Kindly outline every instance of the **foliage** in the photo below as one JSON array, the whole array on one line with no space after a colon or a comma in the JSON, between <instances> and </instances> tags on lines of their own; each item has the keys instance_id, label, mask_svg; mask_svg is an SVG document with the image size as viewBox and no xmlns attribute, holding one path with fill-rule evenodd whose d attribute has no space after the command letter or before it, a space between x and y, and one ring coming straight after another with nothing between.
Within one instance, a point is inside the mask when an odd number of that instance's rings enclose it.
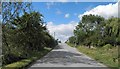
<instances>
[{"instance_id":1,"label":"foliage","mask_svg":"<svg viewBox=\"0 0 120 69\"><path fill-rule=\"evenodd\" d=\"M73 36L69 38L69 42L73 44L74 44L76 40L75 36Z\"/></svg>"},{"instance_id":2,"label":"foliage","mask_svg":"<svg viewBox=\"0 0 120 69\"><path fill-rule=\"evenodd\" d=\"M2 22L4 23L8 23L12 21L12 19L13 21L15 17L16 18L20 16L20 15L25 13L26 12L30 12L31 10L31 3L27 2L2 2Z\"/></svg>"},{"instance_id":3,"label":"foliage","mask_svg":"<svg viewBox=\"0 0 120 69\"><path fill-rule=\"evenodd\" d=\"M2 67L2 69L6 69L10 68L15 69L22 69L27 68L31 63L32 65L32 62L42 57L48 53L51 49L52 48L47 49L49 48L44 48L44 50L43 51L35 52L30 53L32 54L30 58L24 59L21 60L7 65Z\"/></svg>"},{"instance_id":4,"label":"foliage","mask_svg":"<svg viewBox=\"0 0 120 69\"><path fill-rule=\"evenodd\" d=\"M114 46L119 45L120 45L120 18L116 18L112 17L113 18L106 19L100 16L96 15L89 14L91 15L84 15L82 18L82 19L76 27L76 29L74 31L74 36L70 37L69 40L71 44L72 43L74 42L71 42L75 40L71 39L70 38L75 37L76 37L76 39L75 43L79 43L77 44L82 45L89 46L90 49L90 46L103 46L107 44L110 44Z\"/></svg>"},{"instance_id":5,"label":"foliage","mask_svg":"<svg viewBox=\"0 0 120 69\"><path fill-rule=\"evenodd\" d=\"M82 52L99 61L102 63L103 63L110 67L118 67L119 62L118 62L120 58L119 58L120 56L118 52L118 49L120 45L120 18L110 17L112 18L106 19L100 16L96 15L95 15L89 14L91 15L85 15L83 16L81 21L80 21L76 27L76 29L72 32L74 32L74 36L71 36L68 41L70 41L68 42L73 44L69 44L70 45L74 44L73 43L73 41L76 43L78 43L78 47L77 45L78 50ZM74 38L72 37L76 37L76 41L73 39L70 38ZM89 47L86 47L87 46Z\"/></svg>"},{"instance_id":6,"label":"foliage","mask_svg":"<svg viewBox=\"0 0 120 69\"><path fill-rule=\"evenodd\" d=\"M107 44L103 46L103 49L110 50L108 49L112 49L112 45L108 44Z\"/></svg>"},{"instance_id":7,"label":"foliage","mask_svg":"<svg viewBox=\"0 0 120 69\"><path fill-rule=\"evenodd\" d=\"M90 48L84 47L84 46L77 46L77 48L80 52L85 53L85 54L98 61L101 63L105 64L107 66L112 68L112 67L118 67L118 63L120 62L118 61L118 47L113 47L110 50L105 50L105 49L103 49L102 47L97 47L93 49L89 49ZM113 68L114 69L114 68ZM116 69L116 68L115 69Z\"/></svg>"},{"instance_id":8,"label":"foliage","mask_svg":"<svg viewBox=\"0 0 120 69\"><path fill-rule=\"evenodd\" d=\"M44 50L44 47L54 48L57 44L57 40L56 42L55 39L51 36L46 28L45 22L43 20L43 15L38 12L34 11L29 11L31 10L27 8L30 8L30 3L17 2L13 3L15 2L10 3L12 2L6 2L1 5L5 8L1 11L8 11L9 14L5 13L2 13L3 17L2 22L3 22L2 24L3 30L2 28L3 34L2 33L3 38L2 36L3 42L2 42L3 47L2 45L3 53L3 65L5 65L22 59L29 58L33 55L31 53L35 51L38 52L40 52ZM24 12L21 12L22 11Z\"/></svg>"}]
</instances>

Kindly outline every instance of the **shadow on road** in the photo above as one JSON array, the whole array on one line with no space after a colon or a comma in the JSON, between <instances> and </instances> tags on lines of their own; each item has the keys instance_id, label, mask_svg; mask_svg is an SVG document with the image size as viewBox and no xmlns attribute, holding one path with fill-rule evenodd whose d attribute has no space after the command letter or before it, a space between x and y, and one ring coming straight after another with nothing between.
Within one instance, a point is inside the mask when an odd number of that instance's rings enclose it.
<instances>
[{"instance_id":1,"label":"shadow on road","mask_svg":"<svg viewBox=\"0 0 120 69\"><path fill-rule=\"evenodd\" d=\"M79 63L91 65L98 63L97 62L91 59L88 59L87 57L87 59L82 56L84 55L79 53L75 53L65 50L63 50L63 46L62 48L60 45L58 46L52 51L40 60L37 61L36 64L43 64L41 63L48 64L46 63L55 64L67 65Z\"/></svg>"},{"instance_id":2,"label":"shadow on road","mask_svg":"<svg viewBox=\"0 0 120 69\"><path fill-rule=\"evenodd\" d=\"M90 58L79 52L75 49L71 47L69 47L69 46L65 44L62 44L57 46L56 45L55 49L54 49L45 56L39 60L36 61L35 64L32 65L32 67L60 67L58 66L63 67L105 67L105 66Z\"/></svg>"}]
</instances>

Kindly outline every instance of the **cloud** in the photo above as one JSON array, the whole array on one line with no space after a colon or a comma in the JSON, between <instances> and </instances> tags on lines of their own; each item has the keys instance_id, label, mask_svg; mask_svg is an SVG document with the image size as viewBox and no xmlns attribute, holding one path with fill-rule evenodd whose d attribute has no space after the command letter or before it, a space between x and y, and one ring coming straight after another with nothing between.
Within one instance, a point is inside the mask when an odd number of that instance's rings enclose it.
<instances>
[{"instance_id":1,"label":"cloud","mask_svg":"<svg viewBox=\"0 0 120 69\"><path fill-rule=\"evenodd\" d=\"M73 35L73 29L74 31L76 24L77 26L77 22L73 21L69 22L71 23L66 24L62 24L56 25L52 22L48 22L47 24L47 28L48 28L50 34L53 35L55 31L55 38L61 40L63 42L65 42L69 37Z\"/></svg>"},{"instance_id":2,"label":"cloud","mask_svg":"<svg viewBox=\"0 0 120 69\"><path fill-rule=\"evenodd\" d=\"M69 0L56 0L59 2L69 2Z\"/></svg>"},{"instance_id":3,"label":"cloud","mask_svg":"<svg viewBox=\"0 0 120 69\"><path fill-rule=\"evenodd\" d=\"M68 12L66 15L65 13L65 18L69 18L70 16L70 14Z\"/></svg>"},{"instance_id":4,"label":"cloud","mask_svg":"<svg viewBox=\"0 0 120 69\"><path fill-rule=\"evenodd\" d=\"M79 17L81 21L82 16L85 15L93 14L94 15L98 15L103 17L107 19L108 18L109 18L113 16L114 17L118 17L118 3L114 4L110 3L112 4L104 5L100 5L90 10L85 12L82 14L81 14L77 17Z\"/></svg>"},{"instance_id":5,"label":"cloud","mask_svg":"<svg viewBox=\"0 0 120 69\"><path fill-rule=\"evenodd\" d=\"M85 10L87 11L92 9L93 7L93 5L88 6Z\"/></svg>"},{"instance_id":6,"label":"cloud","mask_svg":"<svg viewBox=\"0 0 120 69\"><path fill-rule=\"evenodd\" d=\"M51 9L49 8L54 5L54 2L48 2L46 3L47 9Z\"/></svg>"},{"instance_id":7,"label":"cloud","mask_svg":"<svg viewBox=\"0 0 120 69\"><path fill-rule=\"evenodd\" d=\"M49 1L60 2L64 2L62 3L69 2L76 2L76 4L79 2L86 2L83 0L84 1L78 0L51 0Z\"/></svg>"}]
</instances>

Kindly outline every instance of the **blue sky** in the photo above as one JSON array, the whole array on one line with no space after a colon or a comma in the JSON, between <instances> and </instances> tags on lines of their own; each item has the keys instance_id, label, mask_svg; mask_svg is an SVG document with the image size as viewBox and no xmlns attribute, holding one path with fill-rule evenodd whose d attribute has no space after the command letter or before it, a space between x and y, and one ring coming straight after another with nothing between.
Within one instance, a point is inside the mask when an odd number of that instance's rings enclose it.
<instances>
[{"instance_id":1,"label":"blue sky","mask_svg":"<svg viewBox=\"0 0 120 69\"><path fill-rule=\"evenodd\" d=\"M113 17L111 16L117 17L118 15L118 3L112 2L33 2L32 5L33 5L33 9L40 12L44 16L44 20L47 24L47 28L48 28L50 34L53 35L55 31L55 34L56 32L55 39L58 39L62 41L63 42L65 42L69 37L73 35L73 31L75 28L75 27L81 19L83 15L90 15L88 14L98 15L103 17L107 19L108 18Z\"/></svg>"},{"instance_id":2,"label":"blue sky","mask_svg":"<svg viewBox=\"0 0 120 69\"><path fill-rule=\"evenodd\" d=\"M111 2L96 2L98 3L92 2L77 2L79 3L71 2L62 3L60 2L51 3L49 2L33 2L33 8L38 11L44 15L44 19L46 23L47 22L51 21L55 23L55 24L68 23L72 21L79 21L79 19L77 15L79 14L83 14L84 12L89 10L93 8L94 7L98 6L99 5L106 5L110 3ZM68 18L65 18L65 14L69 14Z\"/></svg>"}]
</instances>

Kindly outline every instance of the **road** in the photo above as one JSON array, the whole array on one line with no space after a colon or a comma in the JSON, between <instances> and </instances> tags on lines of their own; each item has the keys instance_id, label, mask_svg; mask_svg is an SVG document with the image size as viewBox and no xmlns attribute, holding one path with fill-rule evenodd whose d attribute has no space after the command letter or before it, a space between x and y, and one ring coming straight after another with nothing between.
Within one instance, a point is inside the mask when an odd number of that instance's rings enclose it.
<instances>
[{"instance_id":1,"label":"road","mask_svg":"<svg viewBox=\"0 0 120 69\"><path fill-rule=\"evenodd\" d=\"M84 54L79 52L80 51L76 51L78 50L74 48L69 46L68 45L63 43L62 45L62 43L60 44L54 49L45 56L42 58L38 60L31 66L30 67L29 69L31 69L35 67L106 67L106 66L100 63L99 63L96 61L92 59Z\"/></svg>"}]
</instances>

